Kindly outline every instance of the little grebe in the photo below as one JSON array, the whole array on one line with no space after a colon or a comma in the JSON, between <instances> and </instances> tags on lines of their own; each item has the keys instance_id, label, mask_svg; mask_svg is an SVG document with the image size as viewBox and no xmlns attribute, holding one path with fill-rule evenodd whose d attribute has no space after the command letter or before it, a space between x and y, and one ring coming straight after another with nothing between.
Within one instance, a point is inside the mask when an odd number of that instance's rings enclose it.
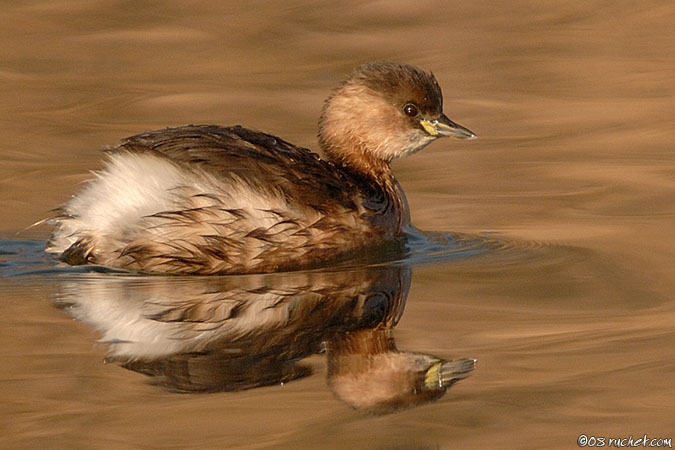
<instances>
[{"instance_id":1,"label":"little grebe","mask_svg":"<svg viewBox=\"0 0 675 450\"><path fill-rule=\"evenodd\" d=\"M270 135L241 127L189 126L146 132L126 139L109 152L104 169L60 210L47 249L69 264L95 264L148 272L207 274L273 272L315 267L399 238L410 217L404 194L390 168L390 160L414 153L440 137L475 138L474 133L448 119L442 109L442 91L433 75L406 64L373 63L360 66L325 102L319 123L319 143L327 159Z\"/></svg>"}]
</instances>

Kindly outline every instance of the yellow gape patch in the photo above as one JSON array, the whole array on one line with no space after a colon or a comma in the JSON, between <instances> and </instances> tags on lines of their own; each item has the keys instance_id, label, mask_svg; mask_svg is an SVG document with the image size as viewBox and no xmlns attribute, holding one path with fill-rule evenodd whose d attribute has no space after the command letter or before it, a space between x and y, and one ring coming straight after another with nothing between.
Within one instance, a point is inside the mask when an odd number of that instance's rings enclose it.
<instances>
[{"instance_id":1,"label":"yellow gape patch","mask_svg":"<svg viewBox=\"0 0 675 450\"><path fill-rule=\"evenodd\" d=\"M438 362L430 367L427 371L425 375L425 387L428 389L437 389L442 387L442 381L440 371L442 363Z\"/></svg>"},{"instance_id":2,"label":"yellow gape patch","mask_svg":"<svg viewBox=\"0 0 675 450\"><path fill-rule=\"evenodd\" d=\"M428 120L425 119L420 121L420 123L427 133L432 136L437 136L438 132L434 124Z\"/></svg>"}]
</instances>

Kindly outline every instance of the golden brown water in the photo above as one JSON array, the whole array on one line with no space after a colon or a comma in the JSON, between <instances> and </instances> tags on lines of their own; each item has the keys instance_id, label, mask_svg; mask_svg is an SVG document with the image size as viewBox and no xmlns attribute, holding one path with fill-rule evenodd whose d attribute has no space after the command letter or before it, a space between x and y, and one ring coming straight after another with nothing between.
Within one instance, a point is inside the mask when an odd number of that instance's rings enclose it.
<instances>
[{"instance_id":1,"label":"golden brown water","mask_svg":"<svg viewBox=\"0 0 675 450\"><path fill-rule=\"evenodd\" d=\"M675 358L674 224L675 8L671 1L617 2L428 2L309 2L292 4L267 2L68 2L11 2L0 11L0 229L2 240L0 291L4 311L0 334L0 448L358 448L381 449L490 448L577 448L577 436L674 438ZM103 364L116 342L96 343L105 338L103 325L78 312L78 306L111 300L98 318L109 319L119 312L115 274L95 275L58 272L40 252L40 244L15 239L45 240L47 227L14 234L50 214L99 166L100 148L143 130L190 123L244 124L315 149L316 117L327 94L356 64L377 59L400 60L433 71L444 89L447 115L480 135L472 142L442 141L394 166L411 204L413 222L419 229L494 236L481 254L414 264L405 310L392 334L400 351L434 355L444 359L477 358L477 369L439 400L388 415L363 415L333 393L333 382L327 383L327 357L311 346L295 355L311 372L293 372L287 382L235 392L179 393L117 363ZM326 292L332 300L349 285L368 291L378 277L356 271ZM150 292L162 282L137 279L128 292ZM41 269L36 274L8 277L34 266ZM337 326L344 315L325 315ZM174 292L190 291L191 280Z\"/></svg>"}]
</instances>

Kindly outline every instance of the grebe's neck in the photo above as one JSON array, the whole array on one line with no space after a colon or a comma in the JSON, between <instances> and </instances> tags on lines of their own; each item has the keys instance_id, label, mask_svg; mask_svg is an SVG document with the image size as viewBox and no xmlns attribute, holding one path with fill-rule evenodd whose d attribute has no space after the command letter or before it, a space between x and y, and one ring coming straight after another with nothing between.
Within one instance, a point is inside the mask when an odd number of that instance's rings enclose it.
<instances>
[{"instance_id":1,"label":"grebe's neck","mask_svg":"<svg viewBox=\"0 0 675 450\"><path fill-rule=\"evenodd\" d=\"M319 144L326 158L346 173L350 174L362 187L363 205L369 212L368 217L375 227L383 227L385 232L398 235L404 226L409 225L409 213L406 199L390 168L390 162L394 157L403 155L400 150L409 144L408 129L400 124L400 112L389 103L381 94L374 91L357 79L347 81L334 92L325 103L319 123Z\"/></svg>"},{"instance_id":2,"label":"grebe's neck","mask_svg":"<svg viewBox=\"0 0 675 450\"><path fill-rule=\"evenodd\" d=\"M404 192L393 173L388 162L374 156L367 151L362 151L354 147L348 152L342 152L337 155L326 148L323 149L326 156L337 168L355 179L363 188L362 192L364 204L371 212L370 219L374 226L382 225L389 229L392 225L396 228L390 230L397 236L404 228L410 224L410 216L408 203Z\"/></svg>"},{"instance_id":3,"label":"grebe's neck","mask_svg":"<svg viewBox=\"0 0 675 450\"><path fill-rule=\"evenodd\" d=\"M323 150L329 160L337 166L362 178L374 181L375 183L384 187L395 181L392 171L388 162L376 157L362 144L353 146L347 151L342 151L334 149L330 147L324 147Z\"/></svg>"}]
</instances>

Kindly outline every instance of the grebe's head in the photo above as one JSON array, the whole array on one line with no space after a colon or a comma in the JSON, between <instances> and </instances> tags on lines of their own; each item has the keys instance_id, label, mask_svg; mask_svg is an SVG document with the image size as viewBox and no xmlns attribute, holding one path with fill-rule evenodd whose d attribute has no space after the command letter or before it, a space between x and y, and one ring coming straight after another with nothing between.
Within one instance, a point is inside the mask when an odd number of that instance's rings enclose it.
<instances>
[{"instance_id":1,"label":"grebe's head","mask_svg":"<svg viewBox=\"0 0 675 450\"><path fill-rule=\"evenodd\" d=\"M347 165L366 167L379 165L416 152L440 137L451 137L470 139L476 137L473 132L451 121L443 112L443 100L440 86L433 75L409 65L384 62L365 64L357 68L352 75L335 90L325 103L319 124L319 141L323 150L329 158Z\"/></svg>"}]
</instances>

